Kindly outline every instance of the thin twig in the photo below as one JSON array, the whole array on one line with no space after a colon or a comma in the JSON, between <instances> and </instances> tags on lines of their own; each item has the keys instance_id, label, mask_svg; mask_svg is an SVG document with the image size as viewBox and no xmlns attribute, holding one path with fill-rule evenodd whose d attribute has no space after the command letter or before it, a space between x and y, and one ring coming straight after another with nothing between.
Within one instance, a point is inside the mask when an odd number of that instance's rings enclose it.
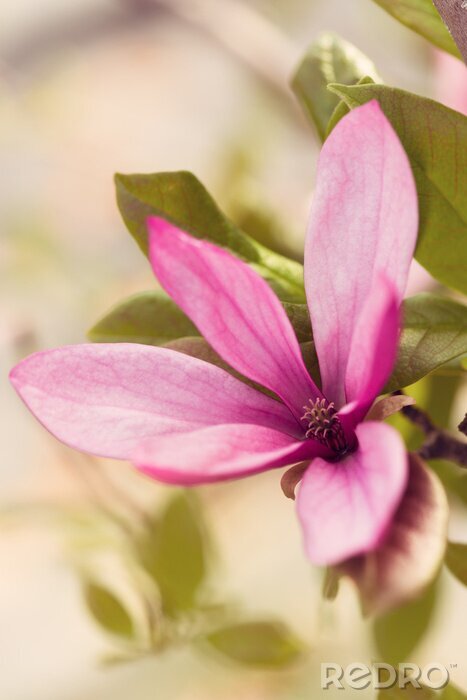
<instances>
[{"instance_id":1,"label":"thin twig","mask_svg":"<svg viewBox=\"0 0 467 700\"><path fill-rule=\"evenodd\" d=\"M456 438L447 431L436 426L426 412L414 405L402 407L401 411L404 416L415 425L421 429L425 436L425 440L417 452L422 458L427 460L434 459L446 459L454 462L460 466L467 467L467 443ZM459 429L462 433L467 421L467 416L459 425ZM393 392L397 395L403 394L403 391Z\"/></svg>"},{"instance_id":2,"label":"thin twig","mask_svg":"<svg viewBox=\"0 0 467 700\"><path fill-rule=\"evenodd\" d=\"M458 426L458 430L462 433L467 436L467 413L466 413L463 419L459 424Z\"/></svg>"}]
</instances>

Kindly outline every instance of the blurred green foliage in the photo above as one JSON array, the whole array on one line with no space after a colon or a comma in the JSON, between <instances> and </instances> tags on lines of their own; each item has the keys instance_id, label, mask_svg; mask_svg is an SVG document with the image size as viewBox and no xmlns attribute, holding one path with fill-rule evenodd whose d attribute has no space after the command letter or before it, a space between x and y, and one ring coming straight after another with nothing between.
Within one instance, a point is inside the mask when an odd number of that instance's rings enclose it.
<instances>
[{"instance_id":1,"label":"blurred green foliage","mask_svg":"<svg viewBox=\"0 0 467 700\"><path fill-rule=\"evenodd\" d=\"M462 583L467 587L467 544L452 542L449 541L446 554L446 564L450 572Z\"/></svg>"},{"instance_id":2,"label":"blurred green foliage","mask_svg":"<svg viewBox=\"0 0 467 700\"><path fill-rule=\"evenodd\" d=\"M207 576L207 561L206 540L202 516L194 493L188 491L179 493L170 499L157 520L151 520L138 543L138 550L143 566L156 584L160 592L163 613L170 617L176 617L196 607L199 600L199 591Z\"/></svg>"},{"instance_id":3,"label":"blurred green foliage","mask_svg":"<svg viewBox=\"0 0 467 700\"><path fill-rule=\"evenodd\" d=\"M303 655L304 645L284 624L276 622L244 622L226 626L206 635L204 639L214 650L231 660L250 666L269 668L283 667L298 660Z\"/></svg>"},{"instance_id":4,"label":"blurred green foliage","mask_svg":"<svg viewBox=\"0 0 467 700\"><path fill-rule=\"evenodd\" d=\"M400 22L413 30L431 42L435 45L456 57L460 57L459 51L448 30L437 11L431 0L373 0L380 6Z\"/></svg>"},{"instance_id":5,"label":"blurred green foliage","mask_svg":"<svg viewBox=\"0 0 467 700\"><path fill-rule=\"evenodd\" d=\"M226 248L251 265L271 284L280 298L287 301L304 301L303 278L303 269L300 264L268 249L244 233L223 214L202 184L190 172L172 172L166 173L123 175L118 173L115 177L118 205L126 226L144 253L148 252L147 232L146 221L149 216L161 216L196 237L204 239Z\"/></svg>"},{"instance_id":6,"label":"blurred green foliage","mask_svg":"<svg viewBox=\"0 0 467 700\"><path fill-rule=\"evenodd\" d=\"M432 622L437 600L438 586L437 578L422 594L413 601L402 606L376 619L373 626L373 635L377 650L382 661L393 665L408 660L417 645L423 638Z\"/></svg>"},{"instance_id":7,"label":"blurred green foliage","mask_svg":"<svg viewBox=\"0 0 467 700\"><path fill-rule=\"evenodd\" d=\"M83 583L83 594L88 610L97 623L108 633L130 640L134 635L134 626L130 615L124 606L116 597L113 593L97 583L86 580Z\"/></svg>"},{"instance_id":8,"label":"blurred green foliage","mask_svg":"<svg viewBox=\"0 0 467 700\"><path fill-rule=\"evenodd\" d=\"M162 290L152 290L133 295L129 298L118 304L112 309L88 331L88 337L93 342L130 342L154 345L161 345L177 338L187 336L195 336L199 334L196 328L176 304Z\"/></svg>"},{"instance_id":9,"label":"blurred green foliage","mask_svg":"<svg viewBox=\"0 0 467 700\"><path fill-rule=\"evenodd\" d=\"M403 315L403 325L396 362L390 379L386 387L387 392L412 384L439 367L467 353L467 307L451 299L432 293L422 293L404 300L402 309Z\"/></svg>"},{"instance_id":10,"label":"blurred green foliage","mask_svg":"<svg viewBox=\"0 0 467 700\"><path fill-rule=\"evenodd\" d=\"M292 82L292 87L306 115L315 126L320 138L324 140L330 118L339 103L339 98L327 89L329 83L338 83L348 85L356 84L363 78L367 76L375 82L382 82L372 61L353 45L337 35L330 33L323 33L310 47L295 73Z\"/></svg>"},{"instance_id":11,"label":"blurred green foliage","mask_svg":"<svg viewBox=\"0 0 467 700\"><path fill-rule=\"evenodd\" d=\"M95 581L89 574L89 561L84 562L83 593L88 611L101 628L113 638L117 651L107 661L123 662L162 652L172 647L191 644L195 650L211 654L214 649L217 654L237 663L260 668L269 667L280 668L289 666L305 653L307 647L286 625L275 620L241 620L244 615L237 604L220 601L212 586L213 562L213 547L195 490L175 490L162 507L153 512L144 512L136 528L131 522L122 524L121 534L124 544L115 542L115 546L125 552L123 564L132 582L132 597L139 601L139 613L134 603L128 605L122 596L117 597L105 584ZM88 553L80 552L78 571L82 568L81 558ZM109 552L109 542L103 544L105 552Z\"/></svg>"}]
</instances>

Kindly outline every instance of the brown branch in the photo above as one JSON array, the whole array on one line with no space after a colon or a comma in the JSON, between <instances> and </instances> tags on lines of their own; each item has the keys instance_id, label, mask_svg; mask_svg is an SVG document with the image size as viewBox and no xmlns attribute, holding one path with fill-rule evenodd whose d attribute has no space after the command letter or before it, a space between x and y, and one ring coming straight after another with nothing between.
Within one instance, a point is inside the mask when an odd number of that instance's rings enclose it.
<instances>
[{"instance_id":1,"label":"brown branch","mask_svg":"<svg viewBox=\"0 0 467 700\"><path fill-rule=\"evenodd\" d=\"M426 460L437 459L446 459L454 462L460 466L467 467L467 443L456 438L447 431L436 426L426 412L414 405L402 407L401 411L403 415L423 432L425 436L425 440L422 445L417 451L420 457ZM465 429L467 421L467 415L458 427L461 432ZM393 392L397 395L403 394L403 391Z\"/></svg>"},{"instance_id":2,"label":"brown branch","mask_svg":"<svg viewBox=\"0 0 467 700\"><path fill-rule=\"evenodd\" d=\"M432 0L435 6L453 38L466 64L467 64L467 2L464 0Z\"/></svg>"}]
</instances>

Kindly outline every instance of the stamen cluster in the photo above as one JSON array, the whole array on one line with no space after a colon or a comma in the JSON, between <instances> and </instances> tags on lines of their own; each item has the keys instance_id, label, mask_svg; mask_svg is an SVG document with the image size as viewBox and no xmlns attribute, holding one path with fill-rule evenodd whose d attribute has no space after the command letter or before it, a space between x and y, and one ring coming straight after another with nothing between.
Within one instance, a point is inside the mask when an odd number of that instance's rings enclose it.
<instances>
[{"instance_id":1,"label":"stamen cluster","mask_svg":"<svg viewBox=\"0 0 467 700\"><path fill-rule=\"evenodd\" d=\"M345 451L347 447L345 436L337 411L333 402L328 402L325 398L313 400L309 400L310 405L303 407L305 412L301 419L308 422L308 428L306 432L306 437L317 440L321 443L329 447L334 451L339 453Z\"/></svg>"}]
</instances>

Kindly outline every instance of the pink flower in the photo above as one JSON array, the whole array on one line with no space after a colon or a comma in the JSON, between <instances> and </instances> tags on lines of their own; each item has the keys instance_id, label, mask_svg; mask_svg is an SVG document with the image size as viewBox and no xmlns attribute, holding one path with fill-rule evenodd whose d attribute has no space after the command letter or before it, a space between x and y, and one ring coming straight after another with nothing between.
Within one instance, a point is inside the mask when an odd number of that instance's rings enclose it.
<instances>
[{"instance_id":1,"label":"pink flower","mask_svg":"<svg viewBox=\"0 0 467 700\"><path fill-rule=\"evenodd\" d=\"M65 347L32 355L13 369L12 383L32 412L58 439L79 450L133 462L143 473L166 483L189 485L242 477L273 468L303 462L307 463L296 501L309 557L315 564L330 565L374 549L382 539L401 500L408 479L408 460L401 437L391 426L364 418L391 373L398 343L399 311L417 233L417 196L408 160L398 139L375 100L349 113L337 126L322 148L305 252L305 285L322 379L322 391L315 384L304 365L298 341L281 304L265 281L252 269L225 250L192 237L161 218L149 219L151 264L160 283L223 359L241 374L275 393L279 401L245 384L218 367L167 348L132 344L84 345Z\"/></svg>"}]
</instances>

